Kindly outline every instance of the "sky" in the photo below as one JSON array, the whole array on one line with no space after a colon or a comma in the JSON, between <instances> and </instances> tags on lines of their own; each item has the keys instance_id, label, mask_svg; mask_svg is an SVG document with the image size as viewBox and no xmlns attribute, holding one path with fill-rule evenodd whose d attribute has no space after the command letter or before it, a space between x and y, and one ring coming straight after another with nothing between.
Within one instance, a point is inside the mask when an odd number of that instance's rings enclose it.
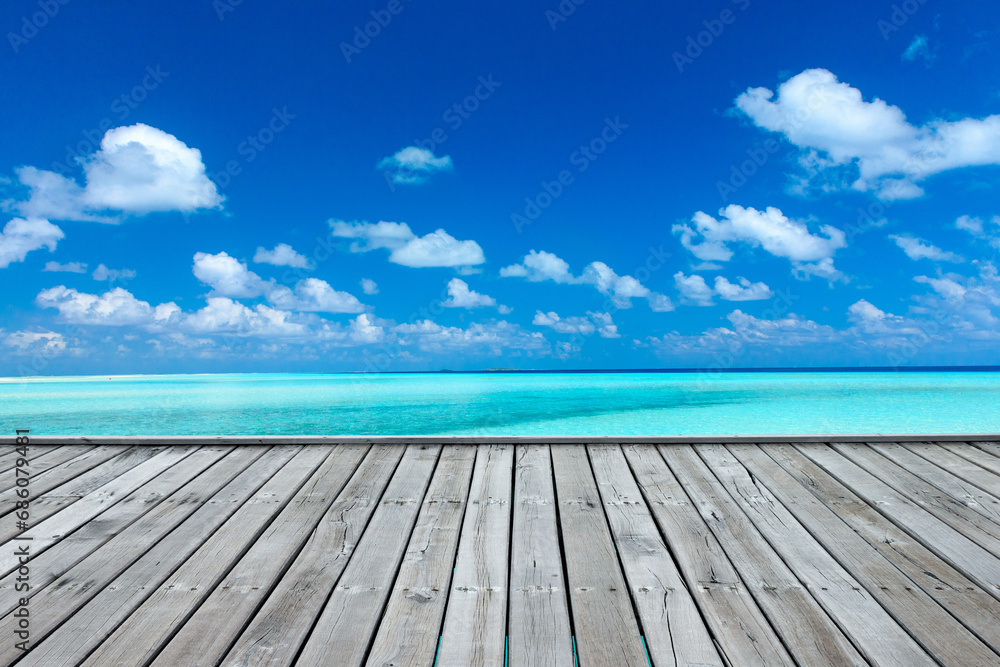
<instances>
[{"instance_id":1,"label":"sky","mask_svg":"<svg viewBox=\"0 0 1000 667\"><path fill-rule=\"evenodd\" d=\"M1000 6L995 3L877 2L802 3L729 0L696 3L575 0L483 4L402 0L345 3L182 0L164 5L124 0L10 0L1 7L0 210L0 376L154 373L778 367L1000 365Z\"/></svg>"}]
</instances>

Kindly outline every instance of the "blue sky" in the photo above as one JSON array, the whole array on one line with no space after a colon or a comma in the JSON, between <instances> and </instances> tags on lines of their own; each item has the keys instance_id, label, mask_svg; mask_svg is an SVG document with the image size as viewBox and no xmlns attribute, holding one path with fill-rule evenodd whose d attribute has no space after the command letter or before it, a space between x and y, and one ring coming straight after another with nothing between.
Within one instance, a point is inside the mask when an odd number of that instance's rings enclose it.
<instances>
[{"instance_id":1,"label":"blue sky","mask_svg":"<svg viewBox=\"0 0 1000 667\"><path fill-rule=\"evenodd\" d=\"M162 7L126 1L11 0L0 9L3 141L0 145L0 287L0 375L519 368L605 368L999 364L1000 135L1000 6L919 2L765 3L749 0L695 3L519 2L490 5L402 0L339 4L181 1Z\"/></svg>"}]
</instances>

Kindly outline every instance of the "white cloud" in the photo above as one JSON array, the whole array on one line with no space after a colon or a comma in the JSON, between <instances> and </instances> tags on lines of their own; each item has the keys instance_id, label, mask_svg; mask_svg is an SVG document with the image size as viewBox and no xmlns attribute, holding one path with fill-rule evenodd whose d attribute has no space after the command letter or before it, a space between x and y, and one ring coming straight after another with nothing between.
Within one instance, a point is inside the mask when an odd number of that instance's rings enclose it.
<instances>
[{"instance_id":1,"label":"white cloud","mask_svg":"<svg viewBox=\"0 0 1000 667\"><path fill-rule=\"evenodd\" d=\"M50 252L55 250L58 241L62 239L64 235L60 228L43 219L37 218L14 218L7 223L0 235L0 268L6 268L12 263L24 261L27 254L32 251L46 247Z\"/></svg>"},{"instance_id":2,"label":"white cloud","mask_svg":"<svg viewBox=\"0 0 1000 667\"><path fill-rule=\"evenodd\" d=\"M366 307L354 296L346 292L334 290L330 284L325 281L315 278L308 278L298 282L293 290L284 286L269 286L267 291L266 298L279 309L312 312L347 313L362 313Z\"/></svg>"},{"instance_id":3,"label":"white cloud","mask_svg":"<svg viewBox=\"0 0 1000 667\"><path fill-rule=\"evenodd\" d=\"M915 277L914 281L920 283L929 285L932 289L947 300L960 300L964 298L966 294L966 289L963 285L952 278L948 277L931 278L926 276L921 275Z\"/></svg>"},{"instance_id":4,"label":"white cloud","mask_svg":"<svg viewBox=\"0 0 1000 667\"><path fill-rule=\"evenodd\" d=\"M116 282L122 279L130 279L136 277L136 271L128 269L110 269L101 263L92 274L92 279L99 281L105 281Z\"/></svg>"},{"instance_id":5,"label":"white cloud","mask_svg":"<svg viewBox=\"0 0 1000 667\"><path fill-rule=\"evenodd\" d=\"M967 232L977 238L985 240L995 249L1000 250L1000 216L992 216L989 221L989 227L982 218L963 215L956 219L954 227Z\"/></svg>"},{"instance_id":6,"label":"white cloud","mask_svg":"<svg viewBox=\"0 0 1000 667\"><path fill-rule=\"evenodd\" d=\"M147 302L136 299L131 293L119 287L100 295L84 293L61 285L44 290L37 295L35 302L40 308L56 308L63 320L70 323L115 326L138 325L150 326L165 324L176 319L180 312L179 308L173 301L153 307Z\"/></svg>"},{"instance_id":7,"label":"white cloud","mask_svg":"<svg viewBox=\"0 0 1000 667\"><path fill-rule=\"evenodd\" d=\"M393 332L399 335L399 344L404 346L413 345L424 351L435 353L447 352L456 350L500 355L506 351L543 353L549 349L549 343L541 332L527 332L517 325L503 320L483 323L472 323L466 329L443 326L429 320L424 320L412 323L393 326Z\"/></svg>"},{"instance_id":8,"label":"white cloud","mask_svg":"<svg viewBox=\"0 0 1000 667\"><path fill-rule=\"evenodd\" d=\"M537 310L532 322L533 325L549 327L558 333L571 334L590 335L596 331L602 338L621 338L610 314L591 311L587 313L587 317L572 317L562 318L555 312L551 311L547 313Z\"/></svg>"},{"instance_id":9,"label":"white cloud","mask_svg":"<svg viewBox=\"0 0 1000 667\"><path fill-rule=\"evenodd\" d=\"M270 337L274 336L297 337L304 335L309 331L304 324L291 321L291 313L259 304L252 309L240 303L224 297L209 297L205 307L185 317L182 323L182 328L191 333L226 333Z\"/></svg>"},{"instance_id":10,"label":"white cloud","mask_svg":"<svg viewBox=\"0 0 1000 667\"><path fill-rule=\"evenodd\" d=\"M577 283L581 281L570 273L568 263L551 252L531 250L521 263L501 268L499 273L501 277L523 277L530 281L536 282L540 281L551 280L557 283Z\"/></svg>"},{"instance_id":11,"label":"white cloud","mask_svg":"<svg viewBox=\"0 0 1000 667\"><path fill-rule=\"evenodd\" d=\"M256 274L248 270L246 263L240 261L230 256L224 251L214 255L198 251L194 256L193 273L202 282L211 287L213 296L218 296L234 298L254 298L262 295L273 286L273 280L269 283L264 281Z\"/></svg>"},{"instance_id":12,"label":"white cloud","mask_svg":"<svg viewBox=\"0 0 1000 667\"><path fill-rule=\"evenodd\" d=\"M278 266L286 266L305 269L309 269L313 268L310 262L305 256L298 253L289 245L284 243L280 243L272 250L267 250L263 247L258 247L255 255L253 259L254 263L263 263Z\"/></svg>"},{"instance_id":13,"label":"white cloud","mask_svg":"<svg viewBox=\"0 0 1000 667\"><path fill-rule=\"evenodd\" d=\"M689 223L675 223L671 231L680 235L682 245L701 261L729 261L734 254L727 244L741 242L754 247L761 247L770 254L788 259L796 273L819 275L833 280L845 278L840 272L833 268L832 257L836 250L846 246L845 232L829 225L820 226L821 235L813 235L804 222L787 218L778 208L770 207L763 211L731 204L719 211L720 220L700 211L696 212Z\"/></svg>"},{"instance_id":14,"label":"white cloud","mask_svg":"<svg viewBox=\"0 0 1000 667\"><path fill-rule=\"evenodd\" d=\"M674 276L675 284L678 290L684 298L700 306L710 306L714 305L712 298L714 293L713 289L707 285L703 277L697 274L688 276L679 271Z\"/></svg>"},{"instance_id":15,"label":"white cloud","mask_svg":"<svg viewBox=\"0 0 1000 667\"><path fill-rule=\"evenodd\" d=\"M359 282L365 295L371 295L378 294L379 290L376 282L368 278L364 278Z\"/></svg>"},{"instance_id":16,"label":"white cloud","mask_svg":"<svg viewBox=\"0 0 1000 667\"><path fill-rule=\"evenodd\" d=\"M25 166L17 171L20 182L31 190L29 200L22 202L7 202L6 206L15 208L23 214L65 220L116 222L117 218L101 214L110 210L139 215L155 212L174 211L189 212L220 207L224 199L206 174L200 151L189 147L172 135L144 124L109 129L102 140L100 150L82 161L86 184L83 188L73 180L52 172Z\"/></svg>"},{"instance_id":17,"label":"white cloud","mask_svg":"<svg viewBox=\"0 0 1000 667\"><path fill-rule=\"evenodd\" d=\"M964 262L964 258L952 252L945 251L921 239L908 235L890 235L889 238L893 240L899 248L901 248L908 257L913 260L917 260L925 258L935 261L942 261L959 263Z\"/></svg>"},{"instance_id":18,"label":"white cloud","mask_svg":"<svg viewBox=\"0 0 1000 667\"><path fill-rule=\"evenodd\" d=\"M63 335L55 332L47 331L34 332L28 331L17 331L6 335L3 340L4 344L15 349L20 353L25 354L59 355L65 352L67 348L67 342Z\"/></svg>"},{"instance_id":19,"label":"white cloud","mask_svg":"<svg viewBox=\"0 0 1000 667\"><path fill-rule=\"evenodd\" d=\"M924 59L926 63L930 63L933 59L929 46L927 35L916 35L901 56L902 60L911 62L916 60L919 57Z\"/></svg>"},{"instance_id":20,"label":"white cloud","mask_svg":"<svg viewBox=\"0 0 1000 667\"><path fill-rule=\"evenodd\" d=\"M807 180L823 180L824 189L852 188L861 191L875 190L882 199L915 198L923 193L918 183L932 175L957 168L1000 164L1000 114L981 119L967 118L953 121L933 120L922 126L910 125L901 109L876 98L870 102L865 101L860 91L837 80L836 76L824 69L809 69L779 85L777 96L767 88L750 88L735 99L736 107L761 128L782 134L794 145L802 149L800 163L806 169Z\"/></svg>"},{"instance_id":21,"label":"white cloud","mask_svg":"<svg viewBox=\"0 0 1000 667\"><path fill-rule=\"evenodd\" d=\"M54 261L50 261L45 264L43 271L46 272L66 272L83 274L87 272L87 263L71 262L64 264Z\"/></svg>"},{"instance_id":22,"label":"white cloud","mask_svg":"<svg viewBox=\"0 0 1000 667\"><path fill-rule=\"evenodd\" d=\"M400 150L393 155L379 161L377 168L385 170L390 176L393 182L399 184L416 184L425 182L432 173L451 170L453 166L451 157L446 155L439 158L435 156L432 151L414 146L409 146Z\"/></svg>"},{"instance_id":23,"label":"white cloud","mask_svg":"<svg viewBox=\"0 0 1000 667\"><path fill-rule=\"evenodd\" d=\"M669 299L663 295L651 291L632 276L620 276L605 263L598 261L592 262L585 267L580 277L573 276L567 263L553 253L531 250L520 263L501 268L499 273L501 277L522 277L532 282L551 281L563 284L590 284L603 294L610 296L615 307L622 309L631 308L631 298L646 298L652 310L662 312L674 309Z\"/></svg>"},{"instance_id":24,"label":"white cloud","mask_svg":"<svg viewBox=\"0 0 1000 667\"><path fill-rule=\"evenodd\" d=\"M724 276L717 276L714 283L715 287L715 292L723 299L729 301L748 301L768 299L772 297L773 293L769 287L763 282L752 283L747 279L743 277L738 277L738 285L731 283Z\"/></svg>"},{"instance_id":25,"label":"white cloud","mask_svg":"<svg viewBox=\"0 0 1000 667\"><path fill-rule=\"evenodd\" d=\"M351 252L365 252L380 248L390 249L389 261L412 268L437 267L468 267L484 263L485 259L482 248L473 240L458 241L441 228L422 237L416 236L406 224L382 221L377 223L336 221L330 220L331 234L337 237L357 239L350 246Z\"/></svg>"},{"instance_id":26,"label":"white cloud","mask_svg":"<svg viewBox=\"0 0 1000 667\"><path fill-rule=\"evenodd\" d=\"M462 308L471 309L481 307L495 307L497 304L495 299L471 290L466 282L458 278L452 278L447 285L447 290L449 298L442 303L443 307L456 308Z\"/></svg>"},{"instance_id":27,"label":"white cloud","mask_svg":"<svg viewBox=\"0 0 1000 667\"><path fill-rule=\"evenodd\" d=\"M368 344L381 341L385 334L384 329L376 324L368 314L359 314L350 324L350 339L358 343Z\"/></svg>"}]
</instances>

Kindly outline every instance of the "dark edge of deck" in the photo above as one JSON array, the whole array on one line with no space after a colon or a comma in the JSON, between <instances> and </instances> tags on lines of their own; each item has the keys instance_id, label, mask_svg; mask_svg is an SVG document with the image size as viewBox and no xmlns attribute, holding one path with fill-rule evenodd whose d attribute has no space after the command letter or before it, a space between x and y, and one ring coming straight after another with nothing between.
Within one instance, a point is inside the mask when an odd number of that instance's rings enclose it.
<instances>
[{"instance_id":1,"label":"dark edge of deck","mask_svg":"<svg viewBox=\"0 0 1000 667\"><path fill-rule=\"evenodd\" d=\"M470 435L257 435L250 436L208 435L111 436L101 435L35 435L28 433L31 443L37 445L78 444L109 445L237 445L260 444L272 445L289 444L547 444L728 444L751 443L900 442L934 442L1000 441L1000 433L884 434L813 434L747 435ZM15 435L2 435L0 445L15 444Z\"/></svg>"}]
</instances>

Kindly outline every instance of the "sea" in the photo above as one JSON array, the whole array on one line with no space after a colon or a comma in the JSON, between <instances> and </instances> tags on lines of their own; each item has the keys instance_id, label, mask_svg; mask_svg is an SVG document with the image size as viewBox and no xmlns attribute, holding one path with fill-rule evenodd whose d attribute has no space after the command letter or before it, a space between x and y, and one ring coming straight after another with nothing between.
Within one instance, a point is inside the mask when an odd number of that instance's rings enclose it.
<instances>
[{"instance_id":1,"label":"sea","mask_svg":"<svg viewBox=\"0 0 1000 667\"><path fill-rule=\"evenodd\" d=\"M996 370L861 371L651 372L529 372L153 375L149 376L0 378L0 433L28 429L32 435L611 435L684 435L906 433L1000 433L1000 372Z\"/></svg>"}]
</instances>

